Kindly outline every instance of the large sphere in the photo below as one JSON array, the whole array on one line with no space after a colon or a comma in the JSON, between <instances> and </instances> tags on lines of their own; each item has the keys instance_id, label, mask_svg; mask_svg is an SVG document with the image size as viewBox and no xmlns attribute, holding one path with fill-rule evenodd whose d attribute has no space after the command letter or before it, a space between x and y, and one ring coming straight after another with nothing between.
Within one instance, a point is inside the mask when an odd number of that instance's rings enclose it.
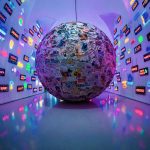
<instances>
[{"instance_id":1,"label":"large sphere","mask_svg":"<svg viewBox=\"0 0 150 150\"><path fill-rule=\"evenodd\" d=\"M87 100L93 98L97 96L105 90L110 83L114 75L115 69L115 51L110 41L106 35L100 30L94 26L86 23L77 22L71 22L69 23L64 23L56 27L47 34L43 39L39 45L36 55L36 68L39 78L43 85L46 89L50 93L60 99L72 101L76 101Z\"/></svg>"}]
</instances>

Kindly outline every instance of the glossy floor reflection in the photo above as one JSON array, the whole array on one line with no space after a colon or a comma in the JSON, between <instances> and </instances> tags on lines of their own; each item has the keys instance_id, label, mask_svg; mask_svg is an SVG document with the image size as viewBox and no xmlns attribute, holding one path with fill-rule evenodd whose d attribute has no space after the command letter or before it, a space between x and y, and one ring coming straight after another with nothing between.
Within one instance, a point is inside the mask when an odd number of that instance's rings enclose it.
<instances>
[{"instance_id":1,"label":"glossy floor reflection","mask_svg":"<svg viewBox=\"0 0 150 150\"><path fill-rule=\"evenodd\" d=\"M147 105L112 94L106 92L97 98L86 103L68 104L62 101L59 102L57 99L48 94L37 95L37 96L3 105L0 106L0 150L61 150L150 150L150 105Z\"/></svg>"}]
</instances>

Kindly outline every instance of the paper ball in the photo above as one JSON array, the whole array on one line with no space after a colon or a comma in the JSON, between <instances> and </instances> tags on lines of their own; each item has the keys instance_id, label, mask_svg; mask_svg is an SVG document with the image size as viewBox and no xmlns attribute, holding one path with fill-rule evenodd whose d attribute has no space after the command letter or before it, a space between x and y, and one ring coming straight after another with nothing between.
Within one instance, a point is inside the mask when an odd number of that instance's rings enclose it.
<instances>
[{"instance_id":1,"label":"paper ball","mask_svg":"<svg viewBox=\"0 0 150 150\"><path fill-rule=\"evenodd\" d=\"M47 91L51 94L60 99L71 101L79 101L92 99L102 93L109 85L114 75L115 71L115 65L116 67L115 60L116 56L115 55L115 51L108 37L101 30L94 26L86 23L78 22L71 22L67 23L63 23L53 29L47 34L45 36L39 45L38 49L36 53L36 68L38 76L41 82Z\"/></svg>"}]
</instances>

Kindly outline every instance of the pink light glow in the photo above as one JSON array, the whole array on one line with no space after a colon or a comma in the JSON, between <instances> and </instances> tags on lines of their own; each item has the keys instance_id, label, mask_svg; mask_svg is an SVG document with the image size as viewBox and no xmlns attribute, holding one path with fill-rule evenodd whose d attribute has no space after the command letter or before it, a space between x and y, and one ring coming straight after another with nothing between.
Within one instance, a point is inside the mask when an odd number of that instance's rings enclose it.
<instances>
[{"instance_id":1,"label":"pink light glow","mask_svg":"<svg viewBox=\"0 0 150 150\"><path fill-rule=\"evenodd\" d=\"M8 57L8 55L7 51L3 50L0 52L0 54L4 57Z\"/></svg>"},{"instance_id":2,"label":"pink light glow","mask_svg":"<svg viewBox=\"0 0 150 150\"><path fill-rule=\"evenodd\" d=\"M141 109L137 108L133 111L139 116L141 117L145 114L144 113Z\"/></svg>"},{"instance_id":3,"label":"pink light glow","mask_svg":"<svg viewBox=\"0 0 150 150\"><path fill-rule=\"evenodd\" d=\"M116 108L116 111L119 112L120 112L120 108Z\"/></svg>"},{"instance_id":4,"label":"pink light glow","mask_svg":"<svg viewBox=\"0 0 150 150\"><path fill-rule=\"evenodd\" d=\"M105 99L104 101L103 99L101 102L102 105L105 105L106 103Z\"/></svg>"},{"instance_id":5,"label":"pink light glow","mask_svg":"<svg viewBox=\"0 0 150 150\"><path fill-rule=\"evenodd\" d=\"M21 51L19 47L17 50L17 54L20 55L21 53Z\"/></svg>"},{"instance_id":6,"label":"pink light glow","mask_svg":"<svg viewBox=\"0 0 150 150\"><path fill-rule=\"evenodd\" d=\"M4 115L2 118L3 121L5 121L9 120L9 115Z\"/></svg>"},{"instance_id":7,"label":"pink light glow","mask_svg":"<svg viewBox=\"0 0 150 150\"><path fill-rule=\"evenodd\" d=\"M145 133L144 132L143 128L142 127L138 125L136 128L137 132L141 134Z\"/></svg>"},{"instance_id":8,"label":"pink light glow","mask_svg":"<svg viewBox=\"0 0 150 150\"><path fill-rule=\"evenodd\" d=\"M23 114L21 117L22 121L25 121L26 119L26 114Z\"/></svg>"},{"instance_id":9,"label":"pink light glow","mask_svg":"<svg viewBox=\"0 0 150 150\"><path fill-rule=\"evenodd\" d=\"M19 108L19 112L23 112L24 111L24 107L22 106L20 107Z\"/></svg>"},{"instance_id":10,"label":"pink light glow","mask_svg":"<svg viewBox=\"0 0 150 150\"><path fill-rule=\"evenodd\" d=\"M132 125L129 126L130 131L134 132L135 130L134 126Z\"/></svg>"}]
</instances>

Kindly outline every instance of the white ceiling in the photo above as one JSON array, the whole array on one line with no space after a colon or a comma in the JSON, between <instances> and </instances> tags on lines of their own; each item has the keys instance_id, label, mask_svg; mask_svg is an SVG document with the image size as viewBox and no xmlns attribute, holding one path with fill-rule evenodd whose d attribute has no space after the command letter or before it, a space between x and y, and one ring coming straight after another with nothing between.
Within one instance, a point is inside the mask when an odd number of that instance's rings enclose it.
<instances>
[{"instance_id":1,"label":"white ceiling","mask_svg":"<svg viewBox=\"0 0 150 150\"><path fill-rule=\"evenodd\" d=\"M77 0L77 7L78 21L80 21L88 23L95 25L105 32L107 35L112 41L112 38L113 40L110 29L112 31L114 18L115 18L117 17L115 16L120 14L126 16L124 17L128 17L125 5L124 6L125 1L130 1L128 0ZM43 24L48 33L52 26L55 26L63 22L75 21L75 0L35 0L35 1L30 18L30 19L35 20L40 20Z\"/></svg>"}]
</instances>

